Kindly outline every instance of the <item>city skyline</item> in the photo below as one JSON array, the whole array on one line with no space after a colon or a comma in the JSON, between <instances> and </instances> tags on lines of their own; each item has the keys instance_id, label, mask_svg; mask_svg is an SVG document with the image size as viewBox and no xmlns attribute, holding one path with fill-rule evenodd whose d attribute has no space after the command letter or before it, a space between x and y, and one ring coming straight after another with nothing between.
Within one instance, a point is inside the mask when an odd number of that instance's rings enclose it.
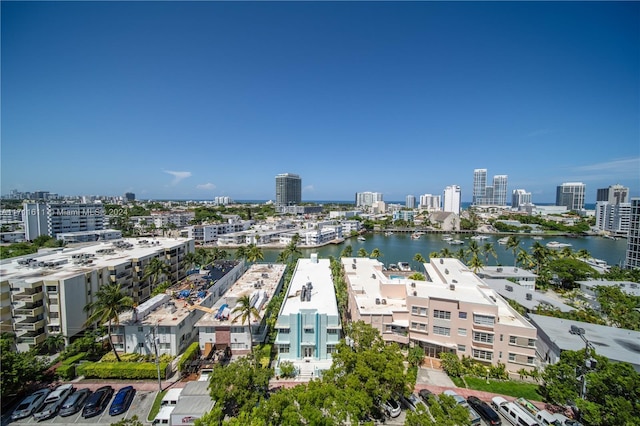
<instances>
[{"instance_id":1,"label":"city skyline","mask_svg":"<svg viewBox=\"0 0 640 426\"><path fill-rule=\"evenodd\" d=\"M472 200L473 169L488 169L490 175L508 175L507 201L516 188L532 193L532 203L554 203L558 186L565 182L584 182L586 204L595 203L597 189L619 184L629 188L630 197L640 197L640 101L640 27L638 2L264 2L2 2L2 129L1 192L46 190L67 195L119 195L132 191L138 199L210 199L224 195L236 200L275 200L273 177L281 173L298 174L302 180L302 200L353 200L355 192L381 192L387 201L403 201L407 195L442 194L446 186L459 185L464 203Z\"/></svg>"}]
</instances>

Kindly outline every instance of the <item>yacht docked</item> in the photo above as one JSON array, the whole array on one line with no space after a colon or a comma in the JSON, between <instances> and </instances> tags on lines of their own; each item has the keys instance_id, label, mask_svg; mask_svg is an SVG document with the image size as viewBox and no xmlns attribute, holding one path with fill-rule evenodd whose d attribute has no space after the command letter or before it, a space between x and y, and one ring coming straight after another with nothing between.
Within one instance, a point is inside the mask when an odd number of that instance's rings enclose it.
<instances>
[{"instance_id":1,"label":"yacht docked","mask_svg":"<svg viewBox=\"0 0 640 426\"><path fill-rule=\"evenodd\" d=\"M497 242L502 245L506 245L509 239L509 237L504 237L500 239Z\"/></svg>"},{"instance_id":2,"label":"yacht docked","mask_svg":"<svg viewBox=\"0 0 640 426\"><path fill-rule=\"evenodd\" d=\"M490 237L483 235L475 235L470 238L473 240L477 240L479 241L488 239Z\"/></svg>"},{"instance_id":3,"label":"yacht docked","mask_svg":"<svg viewBox=\"0 0 640 426\"><path fill-rule=\"evenodd\" d=\"M572 245L573 244L565 243L561 243L556 241L552 241L546 244L547 249L548 248L558 248L571 247Z\"/></svg>"}]
</instances>

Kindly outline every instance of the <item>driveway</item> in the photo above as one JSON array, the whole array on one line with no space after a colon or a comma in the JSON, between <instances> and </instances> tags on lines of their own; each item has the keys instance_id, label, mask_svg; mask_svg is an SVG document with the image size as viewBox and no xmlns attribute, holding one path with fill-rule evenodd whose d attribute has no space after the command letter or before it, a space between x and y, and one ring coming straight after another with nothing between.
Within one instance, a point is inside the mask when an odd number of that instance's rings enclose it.
<instances>
[{"instance_id":1,"label":"driveway","mask_svg":"<svg viewBox=\"0 0 640 426\"><path fill-rule=\"evenodd\" d=\"M418 371L416 383L416 387L423 385L431 385L440 387L451 388L455 388L455 385L446 373L442 370L426 367L420 367Z\"/></svg>"}]
</instances>

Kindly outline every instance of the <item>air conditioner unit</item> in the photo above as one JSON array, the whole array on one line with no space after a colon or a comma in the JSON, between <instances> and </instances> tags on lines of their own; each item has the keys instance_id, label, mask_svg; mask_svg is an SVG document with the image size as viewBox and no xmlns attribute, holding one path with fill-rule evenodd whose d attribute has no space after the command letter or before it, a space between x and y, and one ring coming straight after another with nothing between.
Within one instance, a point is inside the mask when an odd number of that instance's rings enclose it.
<instances>
[{"instance_id":1,"label":"air conditioner unit","mask_svg":"<svg viewBox=\"0 0 640 426\"><path fill-rule=\"evenodd\" d=\"M413 296L417 296L417 291L413 291Z\"/></svg>"},{"instance_id":2,"label":"air conditioner unit","mask_svg":"<svg viewBox=\"0 0 640 426\"><path fill-rule=\"evenodd\" d=\"M526 300L532 300L532 295L531 293L527 293L526 296Z\"/></svg>"},{"instance_id":3,"label":"air conditioner unit","mask_svg":"<svg viewBox=\"0 0 640 426\"><path fill-rule=\"evenodd\" d=\"M383 305L386 305L387 303L386 299L382 299L381 302Z\"/></svg>"},{"instance_id":4,"label":"air conditioner unit","mask_svg":"<svg viewBox=\"0 0 640 426\"><path fill-rule=\"evenodd\" d=\"M449 287L450 290L454 291L455 289L455 284L450 284Z\"/></svg>"},{"instance_id":5,"label":"air conditioner unit","mask_svg":"<svg viewBox=\"0 0 640 426\"><path fill-rule=\"evenodd\" d=\"M415 288L416 285L415 282L412 282L411 285L412 288Z\"/></svg>"}]
</instances>

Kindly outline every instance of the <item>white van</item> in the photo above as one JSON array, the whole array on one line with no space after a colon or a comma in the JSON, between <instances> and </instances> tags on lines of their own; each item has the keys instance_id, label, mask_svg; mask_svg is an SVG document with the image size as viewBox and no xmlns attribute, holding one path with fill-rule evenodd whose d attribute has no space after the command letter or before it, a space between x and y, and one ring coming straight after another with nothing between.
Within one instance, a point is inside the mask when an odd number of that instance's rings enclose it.
<instances>
[{"instance_id":1,"label":"white van","mask_svg":"<svg viewBox=\"0 0 640 426\"><path fill-rule=\"evenodd\" d=\"M171 414L176 406L163 406L155 418L152 423L152 425L170 425Z\"/></svg>"},{"instance_id":2,"label":"white van","mask_svg":"<svg viewBox=\"0 0 640 426\"><path fill-rule=\"evenodd\" d=\"M177 403L183 388L173 388L168 390L162 399L161 404L161 406L175 406Z\"/></svg>"},{"instance_id":3,"label":"white van","mask_svg":"<svg viewBox=\"0 0 640 426\"><path fill-rule=\"evenodd\" d=\"M541 426L538 422L520 406L512 402L509 402L501 397L494 397L492 400L492 406L500 413L511 423L515 426Z\"/></svg>"},{"instance_id":4,"label":"white van","mask_svg":"<svg viewBox=\"0 0 640 426\"><path fill-rule=\"evenodd\" d=\"M553 414L546 410L541 410L536 413L536 419L544 426L563 426L563 422L562 422Z\"/></svg>"}]
</instances>

